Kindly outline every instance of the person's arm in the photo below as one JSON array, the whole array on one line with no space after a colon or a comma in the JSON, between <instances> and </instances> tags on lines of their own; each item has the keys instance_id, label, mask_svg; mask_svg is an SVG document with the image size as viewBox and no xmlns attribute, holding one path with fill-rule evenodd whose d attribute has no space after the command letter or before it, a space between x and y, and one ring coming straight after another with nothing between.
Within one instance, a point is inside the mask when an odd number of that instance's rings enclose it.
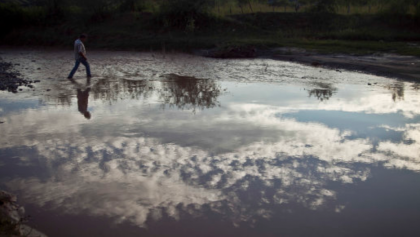
<instances>
[{"instance_id":1,"label":"person's arm","mask_svg":"<svg viewBox=\"0 0 420 237\"><path fill-rule=\"evenodd\" d=\"M82 44L79 44L78 47L79 54L83 59L87 60L87 58L83 52L82 49Z\"/></svg>"},{"instance_id":2,"label":"person's arm","mask_svg":"<svg viewBox=\"0 0 420 237\"><path fill-rule=\"evenodd\" d=\"M87 58L84 54L83 52L79 52L79 55L86 60L87 60Z\"/></svg>"}]
</instances>

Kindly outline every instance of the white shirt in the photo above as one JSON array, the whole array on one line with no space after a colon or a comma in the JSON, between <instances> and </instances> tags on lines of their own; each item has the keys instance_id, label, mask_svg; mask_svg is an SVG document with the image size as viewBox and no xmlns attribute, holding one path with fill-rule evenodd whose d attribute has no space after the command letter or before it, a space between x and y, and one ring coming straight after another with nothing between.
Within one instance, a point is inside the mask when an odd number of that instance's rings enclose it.
<instances>
[{"instance_id":1,"label":"white shirt","mask_svg":"<svg viewBox=\"0 0 420 237\"><path fill-rule=\"evenodd\" d=\"M79 60L84 58L80 55L80 52L84 54L85 55L86 55L86 51L85 47L83 43L80 39L77 39L74 44L74 50L75 56L75 60Z\"/></svg>"}]
</instances>

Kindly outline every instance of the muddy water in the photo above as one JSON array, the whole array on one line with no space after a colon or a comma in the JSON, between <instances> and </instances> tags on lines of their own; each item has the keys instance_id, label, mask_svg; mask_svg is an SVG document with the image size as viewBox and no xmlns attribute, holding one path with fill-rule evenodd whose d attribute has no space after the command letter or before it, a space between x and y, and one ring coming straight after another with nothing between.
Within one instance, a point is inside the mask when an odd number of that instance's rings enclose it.
<instances>
[{"instance_id":1,"label":"muddy water","mask_svg":"<svg viewBox=\"0 0 420 237\"><path fill-rule=\"evenodd\" d=\"M42 80L34 89L24 88L18 95L0 92L0 188L17 194L27 213L31 215L30 225L51 236L420 236L420 93L418 84L358 73L332 70L270 60L213 60L188 55L116 52L90 52L90 59L94 77L88 82L81 67L73 82L65 79L72 66L72 52L52 52L3 50L0 56L6 61L12 61L26 78Z\"/></svg>"}]
</instances>

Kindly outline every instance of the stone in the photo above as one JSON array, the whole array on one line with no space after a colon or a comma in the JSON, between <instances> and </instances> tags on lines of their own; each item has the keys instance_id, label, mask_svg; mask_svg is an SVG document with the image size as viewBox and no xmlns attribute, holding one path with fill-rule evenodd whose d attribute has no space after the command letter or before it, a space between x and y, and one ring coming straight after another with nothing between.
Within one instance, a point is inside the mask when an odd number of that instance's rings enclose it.
<instances>
[{"instance_id":1,"label":"stone","mask_svg":"<svg viewBox=\"0 0 420 237\"><path fill-rule=\"evenodd\" d=\"M13 93L17 93L18 91L18 87L22 85L24 80L20 78L20 74L14 71L13 70L13 64L5 62L0 59L0 79L1 77L0 86L0 90L6 91L6 90Z\"/></svg>"},{"instance_id":2,"label":"stone","mask_svg":"<svg viewBox=\"0 0 420 237\"><path fill-rule=\"evenodd\" d=\"M46 237L46 235L26 225L22 224L23 220L28 219L25 216L25 208L17 204L17 197L9 193L0 190L0 218L2 221L2 229L7 230L2 236L13 236Z\"/></svg>"}]
</instances>

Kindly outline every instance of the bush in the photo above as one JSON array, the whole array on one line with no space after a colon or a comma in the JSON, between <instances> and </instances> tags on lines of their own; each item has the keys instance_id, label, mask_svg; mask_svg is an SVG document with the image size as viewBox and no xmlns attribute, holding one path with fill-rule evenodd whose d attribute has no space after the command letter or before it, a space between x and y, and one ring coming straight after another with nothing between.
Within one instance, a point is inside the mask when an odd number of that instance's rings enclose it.
<instances>
[{"instance_id":1,"label":"bush","mask_svg":"<svg viewBox=\"0 0 420 237\"><path fill-rule=\"evenodd\" d=\"M49 21L55 21L53 22L60 20L64 18L64 11L63 9L65 5L66 1L67 0L38 0L35 2L39 4L38 5L43 7L46 11L47 17Z\"/></svg>"},{"instance_id":2,"label":"bush","mask_svg":"<svg viewBox=\"0 0 420 237\"><path fill-rule=\"evenodd\" d=\"M419 19L420 19L420 2L416 5L415 12L415 17Z\"/></svg>"},{"instance_id":3,"label":"bush","mask_svg":"<svg viewBox=\"0 0 420 237\"><path fill-rule=\"evenodd\" d=\"M336 0L319 0L317 3L312 6L309 10L310 12L323 13L335 13L336 11L337 5Z\"/></svg>"},{"instance_id":4,"label":"bush","mask_svg":"<svg viewBox=\"0 0 420 237\"><path fill-rule=\"evenodd\" d=\"M109 0L77 0L76 2L75 0L76 6L78 6L82 11L82 18L84 22L90 21L91 23L100 22L111 17L111 10L116 8L115 7L117 6L118 2ZM86 18L88 19L83 19Z\"/></svg>"},{"instance_id":5,"label":"bush","mask_svg":"<svg viewBox=\"0 0 420 237\"><path fill-rule=\"evenodd\" d=\"M13 30L20 28L24 26L30 26L37 25L43 22L46 18L47 14L45 8L39 7L28 7L24 8L16 4L6 4L0 3L0 26L1 30L0 33L0 38L6 35Z\"/></svg>"},{"instance_id":6,"label":"bush","mask_svg":"<svg viewBox=\"0 0 420 237\"><path fill-rule=\"evenodd\" d=\"M15 28L16 28L20 27L23 23L23 18L24 13L21 7L15 4L0 4L0 14L1 18L0 23L1 31L0 35L3 36Z\"/></svg>"},{"instance_id":7,"label":"bush","mask_svg":"<svg viewBox=\"0 0 420 237\"><path fill-rule=\"evenodd\" d=\"M161 22L166 26L168 26L185 29L187 26L191 27L193 22L194 27L203 26L207 24L210 17L209 17L208 13L209 8L213 2L212 0L172 0L170 1L165 1L161 6L159 17Z\"/></svg>"},{"instance_id":8,"label":"bush","mask_svg":"<svg viewBox=\"0 0 420 237\"><path fill-rule=\"evenodd\" d=\"M120 0L121 4L120 2L119 10L122 12L139 11L141 11L145 9L144 2L140 0Z\"/></svg>"},{"instance_id":9,"label":"bush","mask_svg":"<svg viewBox=\"0 0 420 237\"><path fill-rule=\"evenodd\" d=\"M383 10L382 14L389 15L405 15L408 13L410 6L410 4L408 0L391 0L388 6L388 7Z\"/></svg>"}]
</instances>

